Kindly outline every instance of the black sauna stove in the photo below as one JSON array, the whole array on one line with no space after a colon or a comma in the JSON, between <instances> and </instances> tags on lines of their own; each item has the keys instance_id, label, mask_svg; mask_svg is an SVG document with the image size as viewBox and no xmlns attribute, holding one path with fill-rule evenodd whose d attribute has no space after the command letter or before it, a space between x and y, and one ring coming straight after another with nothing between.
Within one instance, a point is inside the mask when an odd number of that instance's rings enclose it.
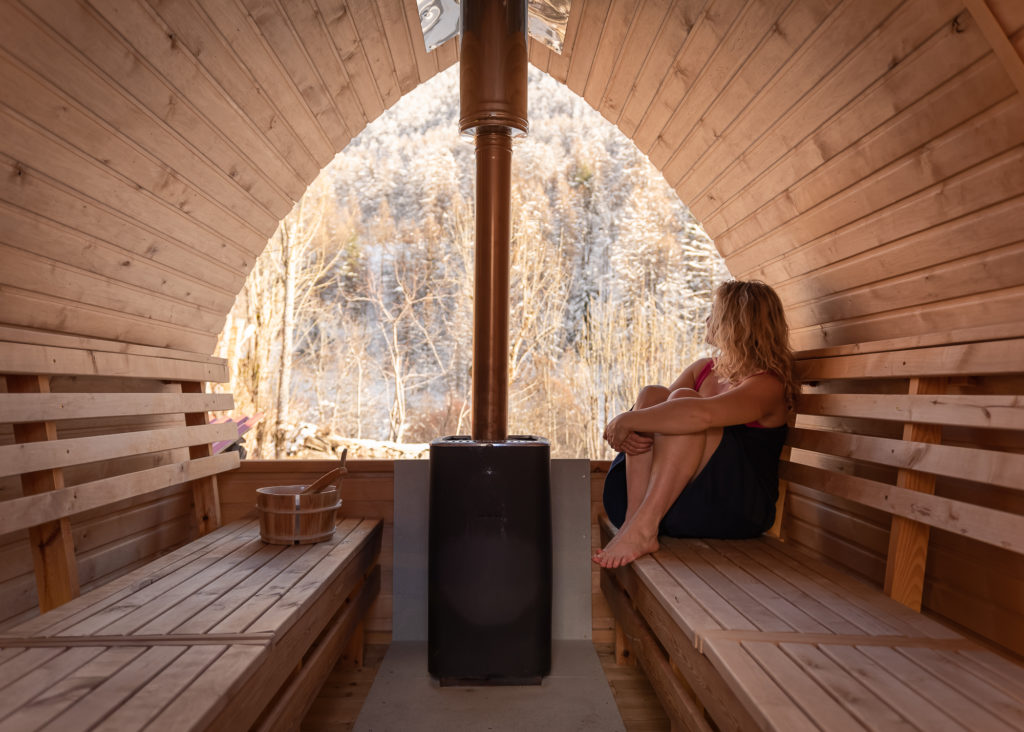
<instances>
[{"instance_id":1,"label":"black sauna stove","mask_svg":"<svg viewBox=\"0 0 1024 732\"><path fill-rule=\"evenodd\" d=\"M551 652L552 551L550 497L550 443L535 436L511 436L499 442L477 441L465 435L436 439L430 446L428 622L428 670L442 685L469 684L537 684L550 672Z\"/></svg>"}]
</instances>

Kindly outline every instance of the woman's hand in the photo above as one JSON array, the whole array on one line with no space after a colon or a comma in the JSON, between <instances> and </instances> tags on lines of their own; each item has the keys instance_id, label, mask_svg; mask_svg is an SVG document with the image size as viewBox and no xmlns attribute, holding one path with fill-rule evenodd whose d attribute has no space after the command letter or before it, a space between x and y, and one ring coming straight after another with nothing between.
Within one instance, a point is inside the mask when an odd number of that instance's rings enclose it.
<instances>
[{"instance_id":1,"label":"woman's hand","mask_svg":"<svg viewBox=\"0 0 1024 732\"><path fill-rule=\"evenodd\" d=\"M649 451L653 445L653 438L649 435L635 432L629 428L627 421L631 412L625 412L618 415L609 422L604 432L604 438L615 452L624 452L628 455L635 455Z\"/></svg>"}]
</instances>

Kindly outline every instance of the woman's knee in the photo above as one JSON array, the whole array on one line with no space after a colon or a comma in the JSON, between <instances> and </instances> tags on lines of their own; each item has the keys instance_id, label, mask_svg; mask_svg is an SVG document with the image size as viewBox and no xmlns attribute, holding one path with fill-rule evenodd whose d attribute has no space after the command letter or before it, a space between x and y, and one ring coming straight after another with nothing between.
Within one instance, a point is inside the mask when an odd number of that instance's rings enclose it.
<instances>
[{"instance_id":1,"label":"woman's knee","mask_svg":"<svg viewBox=\"0 0 1024 732\"><path fill-rule=\"evenodd\" d=\"M636 401L636 408L642 408L651 406L662 403L668 398L670 393L668 388L660 385L648 385L641 389Z\"/></svg>"},{"instance_id":2,"label":"woman's knee","mask_svg":"<svg viewBox=\"0 0 1024 732\"><path fill-rule=\"evenodd\" d=\"M698 398L702 397L695 389L683 387L684 388L677 388L667 395L666 399Z\"/></svg>"}]
</instances>

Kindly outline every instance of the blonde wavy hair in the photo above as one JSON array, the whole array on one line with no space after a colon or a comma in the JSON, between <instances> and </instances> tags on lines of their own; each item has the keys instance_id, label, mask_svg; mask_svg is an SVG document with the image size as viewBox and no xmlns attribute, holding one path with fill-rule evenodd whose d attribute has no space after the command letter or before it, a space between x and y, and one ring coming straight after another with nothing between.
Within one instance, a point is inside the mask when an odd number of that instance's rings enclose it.
<instances>
[{"instance_id":1,"label":"blonde wavy hair","mask_svg":"<svg viewBox=\"0 0 1024 732\"><path fill-rule=\"evenodd\" d=\"M773 289L762 281L726 281L718 287L715 293L713 309L708 324L708 341L715 349L714 368L719 378L734 385L746 378L766 371L776 375L783 383L787 408L794 409L800 383L795 378L794 360L789 344L788 328L782 303Z\"/></svg>"}]
</instances>

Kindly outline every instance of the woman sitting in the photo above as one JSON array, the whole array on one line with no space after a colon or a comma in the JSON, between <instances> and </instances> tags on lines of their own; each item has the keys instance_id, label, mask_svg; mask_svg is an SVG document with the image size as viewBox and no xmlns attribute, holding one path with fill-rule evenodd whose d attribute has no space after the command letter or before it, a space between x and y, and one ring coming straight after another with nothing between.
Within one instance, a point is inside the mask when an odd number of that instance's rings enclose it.
<instances>
[{"instance_id":1,"label":"woman sitting","mask_svg":"<svg viewBox=\"0 0 1024 732\"><path fill-rule=\"evenodd\" d=\"M618 454L605 481L604 504L609 519L620 529L614 538L592 559L606 569L622 566L659 548L657 537L749 538L760 535L774 523L779 458L798 389L783 308L776 292L762 282L729 281L716 289L706 340L715 350L714 358L703 358L688 366L670 386L646 386L641 391L632 410L617 415L607 425L603 437Z\"/></svg>"}]
</instances>

